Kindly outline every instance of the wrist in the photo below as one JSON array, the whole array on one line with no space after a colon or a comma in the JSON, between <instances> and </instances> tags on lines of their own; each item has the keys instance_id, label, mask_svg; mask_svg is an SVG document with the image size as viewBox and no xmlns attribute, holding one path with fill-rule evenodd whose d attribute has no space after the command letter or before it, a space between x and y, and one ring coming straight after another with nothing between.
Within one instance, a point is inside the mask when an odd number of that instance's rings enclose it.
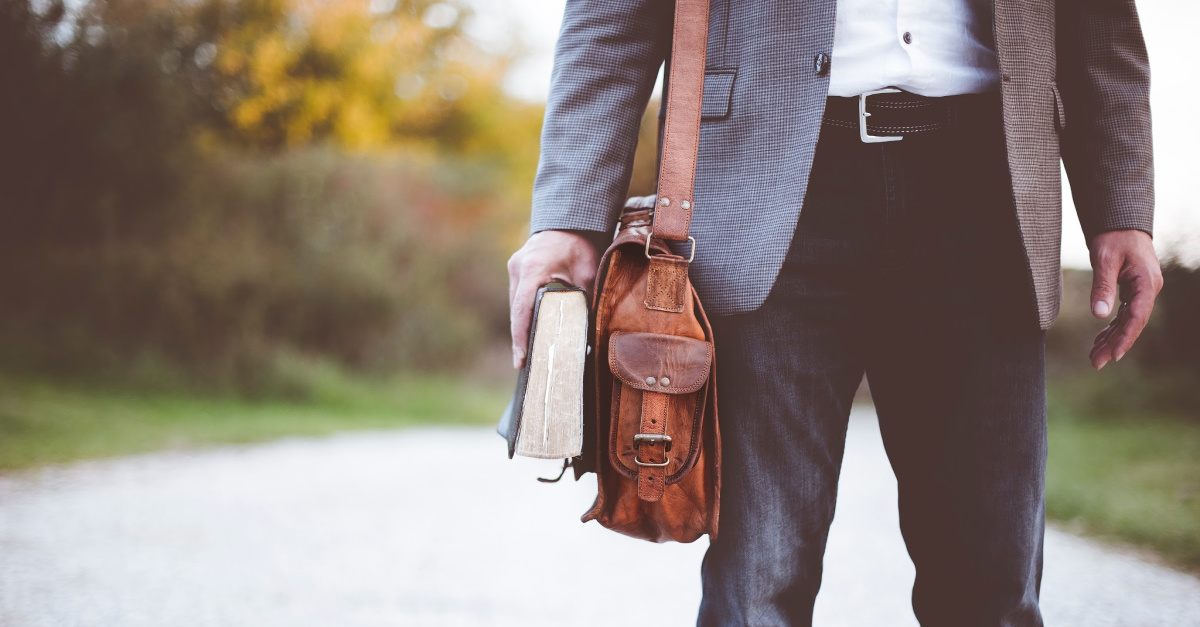
<instances>
[{"instance_id":1,"label":"wrist","mask_svg":"<svg viewBox=\"0 0 1200 627\"><path fill-rule=\"evenodd\" d=\"M1095 234L1088 240L1088 248L1094 251L1098 247L1112 245L1147 244L1152 245L1152 237L1149 232L1134 228L1124 228L1101 231Z\"/></svg>"},{"instance_id":2,"label":"wrist","mask_svg":"<svg viewBox=\"0 0 1200 627\"><path fill-rule=\"evenodd\" d=\"M1110 241L1121 239L1127 239L1131 240L1143 239L1148 242L1152 242L1152 232L1144 228L1132 226L1117 226L1096 231L1086 238L1089 249L1093 248L1095 245Z\"/></svg>"}]
</instances>

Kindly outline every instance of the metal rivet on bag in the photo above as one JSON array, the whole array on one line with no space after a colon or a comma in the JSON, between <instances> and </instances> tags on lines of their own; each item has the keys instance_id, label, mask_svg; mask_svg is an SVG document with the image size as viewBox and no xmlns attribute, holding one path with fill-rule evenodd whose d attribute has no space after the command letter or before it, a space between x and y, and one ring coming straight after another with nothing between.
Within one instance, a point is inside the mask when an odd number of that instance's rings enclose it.
<instances>
[{"instance_id":1,"label":"metal rivet on bag","mask_svg":"<svg viewBox=\"0 0 1200 627\"><path fill-rule=\"evenodd\" d=\"M655 385L657 381L655 377L646 377L645 381L647 385L651 386Z\"/></svg>"},{"instance_id":2,"label":"metal rivet on bag","mask_svg":"<svg viewBox=\"0 0 1200 627\"><path fill-rule=\"evenodd\" d=\"M666 377L664 377L660 380L659 384L664 387L668 387L670 384L670 379Z\"/></svg>"},{"instance_id":3,"label":"metal rivet on bag","mask_svg":"<svg viewBox=\"0 0 1200 627\"><path fill-rule=\"evenodd\" d=\"M680 203L681 208L686 209L684 210L690 209L691 205L690 201L685 200Z\"/></svg>"},{"instance_id":4,"label":"metal rivet on bag","mask_svg":"<svg viewBox=\"0 0 1200 627\"><path fill-rule=\"evenodd\" d=\"M659 202L663 206L669 206L670 202L669 198L665 197L662 197Z\"/></svg>"}]
</instances>

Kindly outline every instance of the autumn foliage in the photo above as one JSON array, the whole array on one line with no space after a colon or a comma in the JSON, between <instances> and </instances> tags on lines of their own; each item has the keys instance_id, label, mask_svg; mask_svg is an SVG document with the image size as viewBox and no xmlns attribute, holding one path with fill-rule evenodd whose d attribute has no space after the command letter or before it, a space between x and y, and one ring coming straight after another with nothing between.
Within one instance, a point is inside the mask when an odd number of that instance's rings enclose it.
<instances>
[{"instance_id":1,"label":"autumn foliage","mask_svg":"<svg viewBox=\"0 0 1200 627\"><path fill-rule=\"evenodd\" d=\"M482 51L462 33L472 13L460 3L423 0L96 0L82 4L15 0L0 7L0 190L0 357L8 363L54 371L121 374L145 363L201 383L252 391L268 384L279 357L328 360L362 371L461 367L503 337L507 317L504 259L524 234L542 107L514 100L500 88L511 56Z\"/></svg>"}]
</instances>

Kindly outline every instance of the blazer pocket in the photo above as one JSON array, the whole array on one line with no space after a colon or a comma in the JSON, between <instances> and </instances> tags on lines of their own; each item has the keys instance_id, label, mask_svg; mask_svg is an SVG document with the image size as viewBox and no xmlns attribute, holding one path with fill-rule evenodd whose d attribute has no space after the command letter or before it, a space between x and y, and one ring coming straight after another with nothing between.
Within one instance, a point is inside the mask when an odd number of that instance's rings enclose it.
<instances>
[{"instance_id":1,"label":"blazer pocket","mask_svg":"<svg viewBox=\"0 0 1200 627\"><path fill-rule=\"evenodd\" d=\"M1055 110L1055 126L1060 132L1066 129L1066 114L1064 104L1056 82L1052 82L1050 86L1054 100Z\"/></svg>"},{"instance_id":2,"label":"blazer pocket","mask_svg":"<svg viewBox=\"0 0 1200 627\"><path fill-rule=\"evenodd\" d=\"M736 76L736 69L713 69L705 72L701 118L703 120L714 120L726 118L730 115L732 103L732 92Z\"/></svg>"}]
</instances>

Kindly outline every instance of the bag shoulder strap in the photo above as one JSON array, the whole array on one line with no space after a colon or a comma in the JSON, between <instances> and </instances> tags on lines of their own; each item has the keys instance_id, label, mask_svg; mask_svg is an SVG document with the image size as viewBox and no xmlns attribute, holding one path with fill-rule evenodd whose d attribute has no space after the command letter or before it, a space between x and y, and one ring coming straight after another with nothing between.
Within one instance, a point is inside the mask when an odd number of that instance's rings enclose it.
<instances>
[{"instance_id":1,"label":"bag shoulder strap","mask_svg":"<svg viewBox=\"0 0 1200 627\"><path fill-rule=\"evenodd\" d=\"M700 129L708 33L709 0L676 0L675 6L670 67L670 84L667 90L667 110L662 136L657 201L652 230L654 237L674 241L687 241L694 206L693 195Z\"/></svg>"}]
</instances>

